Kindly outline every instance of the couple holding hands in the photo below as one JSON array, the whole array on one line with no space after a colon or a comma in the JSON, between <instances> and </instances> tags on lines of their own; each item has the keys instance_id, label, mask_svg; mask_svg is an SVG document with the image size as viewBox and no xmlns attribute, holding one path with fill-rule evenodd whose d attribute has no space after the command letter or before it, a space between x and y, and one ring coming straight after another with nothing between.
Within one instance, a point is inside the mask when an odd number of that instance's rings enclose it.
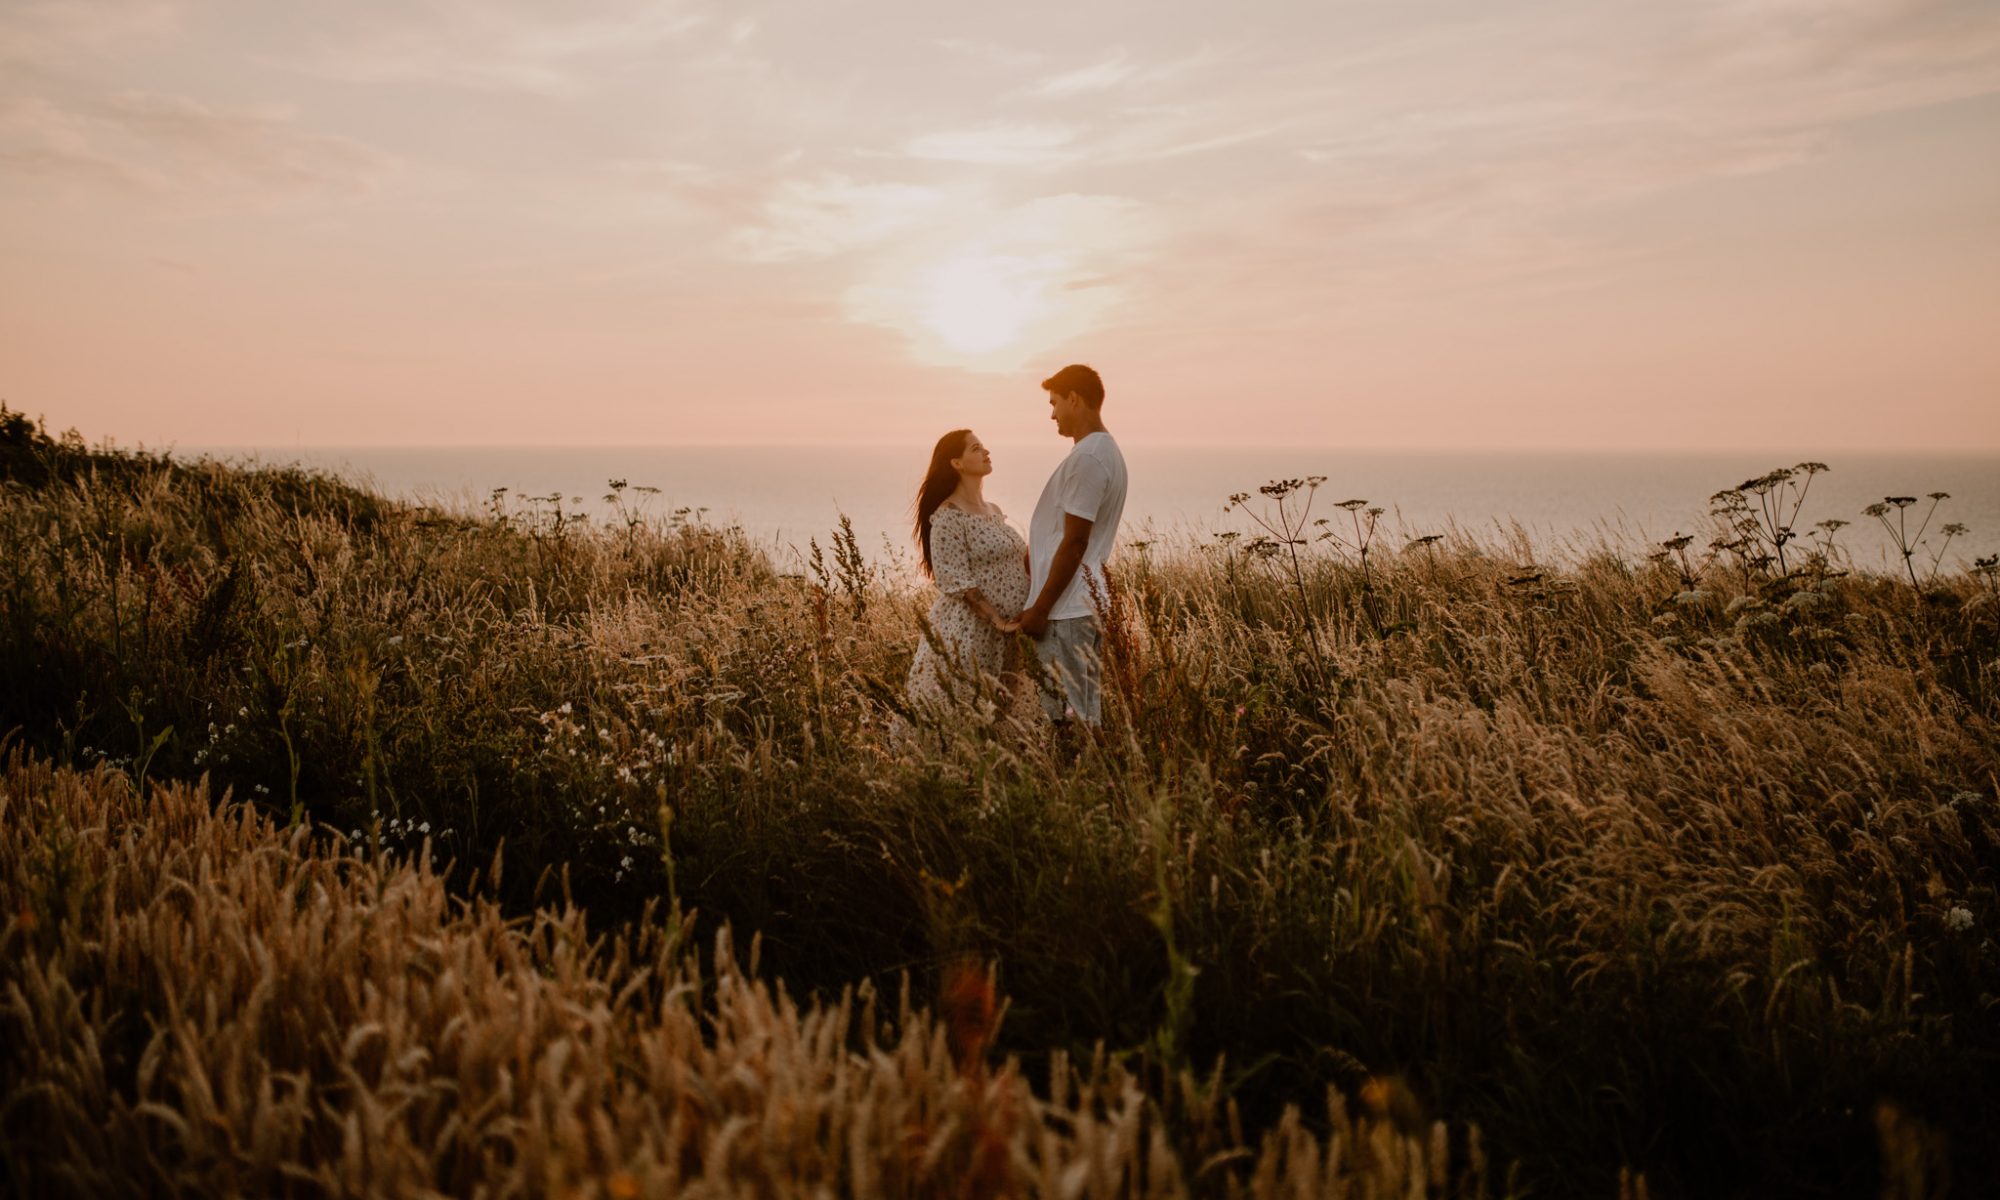
<instances>
[{"instance_id":1,"label":"couple holding hands","mask_svg":"<svg viewBox=\"0 0 2000 1200\"><path fill-rule=\"evenodd\" d=\"M1102 421L1104 386L1096 370L1081 364L1066 367L1043 382L1058 434L1072 440L1073 449L1051 475L1035 508L1025 539L983 495L983 483L993 468L991 454L971 430L947 432L937 443L916 503L915 535L925 571L939 588L906 685L912 708L939 710L986 679L1010 676L1009 652L1019 633L1031 638L1041 665L1041 703L1058 728L1072 722L1094 728L1101 722L1101 632L1092 597L1105 595L1103 570L1113 548L1128 486L1122 454Z\"/></svg>"}]
</instances>

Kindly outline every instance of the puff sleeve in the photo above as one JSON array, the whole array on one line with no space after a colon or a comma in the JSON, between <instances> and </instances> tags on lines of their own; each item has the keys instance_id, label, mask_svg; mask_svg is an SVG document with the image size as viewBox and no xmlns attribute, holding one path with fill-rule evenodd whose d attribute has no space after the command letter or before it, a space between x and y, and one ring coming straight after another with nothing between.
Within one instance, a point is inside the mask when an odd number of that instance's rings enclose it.
<instances>
[{"instance_id":1,"label":"puff sleeve","mask_svg":"<svg viewBox=\"0 0 2000 1200\"><path fill-rule=\"evenodd\" d=\"M978 587L973 575L967 525L970 518L958 510L947 506L941 508L933 515L930 532L930 553L934 579L941 594L956 595Z\"/></svg>"}]
</instances>

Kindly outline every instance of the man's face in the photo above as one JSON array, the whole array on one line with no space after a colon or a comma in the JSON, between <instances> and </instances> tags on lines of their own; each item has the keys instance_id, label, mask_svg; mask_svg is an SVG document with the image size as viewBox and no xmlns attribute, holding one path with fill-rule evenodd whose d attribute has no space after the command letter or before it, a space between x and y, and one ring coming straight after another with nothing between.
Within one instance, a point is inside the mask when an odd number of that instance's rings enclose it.
<instances>
[{"instance_id":1,"label":"man's face","mask_svg":"<svg viewBox=\"0 0 2000 1200\"><path fill-rule=\"evenodd\" d=\"M1065 437L1074 437L1079 424L1079 417L1086 405L1079 393L1060 394L1050 389L1051 419L1055 422L1058 434Z\"/></svg>"}]
</instances>

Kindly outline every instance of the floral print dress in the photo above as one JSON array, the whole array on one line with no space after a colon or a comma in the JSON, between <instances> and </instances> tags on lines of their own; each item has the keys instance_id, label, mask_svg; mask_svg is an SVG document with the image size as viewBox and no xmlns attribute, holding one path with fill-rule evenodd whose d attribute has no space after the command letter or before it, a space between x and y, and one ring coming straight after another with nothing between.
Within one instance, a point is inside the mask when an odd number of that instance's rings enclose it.
<instances>
[{"instance_id":1,"label":"floral print dress","mask_svg":"<svg viewBox=\"0 0 2000 1200\"><path fill-rule=\"evenodd\" d=\"M1010 615L1026 607L1029 581L1025 563L1026 542L995 505L988 513L974 514L945 504L933 515L930 533L931 562L939 593L928 614L930 634L921 640L907 680L907 692L914 705L941 706L953 695L965 697L974 678L1000 675L1006 667L1010 639L979 616L963 598L965 592L976 587L999 613Z\"/></svg>"}]
</instances>

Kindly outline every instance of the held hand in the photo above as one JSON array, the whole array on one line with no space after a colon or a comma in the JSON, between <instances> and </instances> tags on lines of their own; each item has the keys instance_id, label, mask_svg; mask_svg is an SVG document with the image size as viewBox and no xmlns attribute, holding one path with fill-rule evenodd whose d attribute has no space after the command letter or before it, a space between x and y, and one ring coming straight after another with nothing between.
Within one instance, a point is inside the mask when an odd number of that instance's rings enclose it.
<instances>
[{"instance_id":1,"label":"held hand","mask_svg":"<svg viewBox=\"0 0 2000 1200\"><path fill-rule=\"evenodd\" d=\"M1012 634L1020 631L1021 625L1018 617L995 618L992 623L996 630L1004 634Z\"/></svg>"},{"instance_id":2,"label":"held hand","mask_svg":"<svg viewBox=\"0 0 2000 1200\"><path fill-rule=\"evenodd\" d=\"M1014 622L1018 631L1036 639L1042 638L1047 632L1050 620L1046 614L1032 608L1021 613Z\"/></svg>"}]
</instances>

